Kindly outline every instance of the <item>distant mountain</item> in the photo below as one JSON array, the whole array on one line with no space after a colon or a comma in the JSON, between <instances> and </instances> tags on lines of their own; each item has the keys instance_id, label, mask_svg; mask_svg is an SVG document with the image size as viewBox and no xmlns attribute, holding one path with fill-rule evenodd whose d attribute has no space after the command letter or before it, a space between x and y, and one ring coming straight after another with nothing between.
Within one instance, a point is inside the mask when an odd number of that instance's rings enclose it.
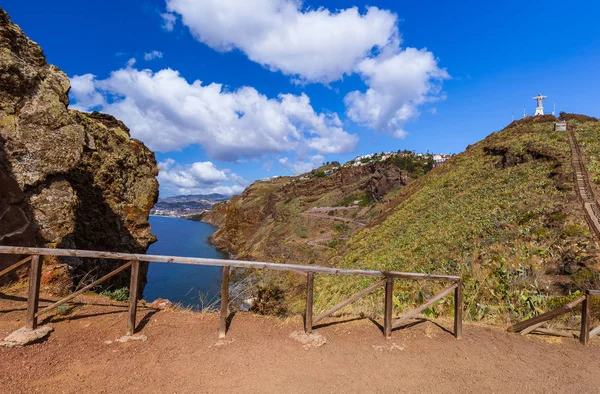
<instances>
[{"instance_id":1,"label":"distant mountain","mask_svg":"<svg viewBox=\"0 0 600 394\"><path fill-rule=\"evenodd\" d=\"M171 202L190 202L207 200L208 201L224 201L229 199L231 197L216 193L211 194L186 195L166 197L167 198L160 198L158 202L164 202L168 203Z\"/></svg>"},{"instance_id":2,"label":"distant mountain","mask_svg":"<svg viewBox=\"0 0 600 394\"><path fill-rule=\"evenodd\" d=\"M221 194L213 193L214 194L198 195L186 195L161 198L157 202L151 212L152 215L189 218L193 216L199 215L208 210L211 209L214 204L228 200L229 197Z\"/></svg>"}]
</instances>

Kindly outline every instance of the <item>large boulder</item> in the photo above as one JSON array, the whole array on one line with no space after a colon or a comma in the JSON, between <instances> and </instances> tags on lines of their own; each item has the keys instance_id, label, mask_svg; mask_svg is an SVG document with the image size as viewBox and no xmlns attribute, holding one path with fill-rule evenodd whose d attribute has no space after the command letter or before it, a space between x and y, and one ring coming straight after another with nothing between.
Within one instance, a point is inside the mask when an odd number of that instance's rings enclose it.
<instances>
[{"instance_id":1,"label":"large boulder","mask_svg":"<svg viewBox=\"0 0 600 394\"><path fill-rule=\"evenodd\" d=\"M69 78L55 66L48 64L41 48L26 36L18 26L12 23L5 11L0 8L0 244L11 245L85 249L143 253L155 239L148 222L149 213L158 198L157 166L154 154L143 143L130 137L129 130L124 124L111 116L98 113L84 113L68 108ZM71 258L67 259L45 259L46 271L50 266L54 272L44 274L44 279L51 282L58 277L63 285L74 286L113 270L120 262ZM129 275L127 271L110 283L115 286L128 286ZM13 262L20 256L0 256L0 270ZM14 274L0 280L16 279ZM147 266L142 269L144 284Z\"/></svg>"}]
</instances>

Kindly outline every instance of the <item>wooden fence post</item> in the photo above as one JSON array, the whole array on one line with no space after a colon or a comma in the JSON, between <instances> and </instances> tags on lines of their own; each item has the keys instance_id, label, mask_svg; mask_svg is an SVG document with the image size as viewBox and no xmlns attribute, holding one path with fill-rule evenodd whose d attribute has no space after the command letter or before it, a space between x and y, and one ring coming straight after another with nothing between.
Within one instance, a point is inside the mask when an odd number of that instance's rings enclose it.
<instances>
[{"instance_id":1,"label":"wooden fence post","mask_svg":"<svg viewBox=\"0 0 600 394\"><path fill-rule=\"evenodd\" d=\"M28 301L27 316L27 322L25 326L33 330L37 328L37 318L36 316L38 308L40 286L42 265L39 255L33 255L31 261Z\"/></svg>"},{"instance_id":2,"label":"wooden fence post","mask_svg":"<svg viewBox=\"0 0 600 394\"><path fill-rule=\"evenodd\" d=\"M307 272L307 290L306 305L305 328L305 333L309 335L312 331L313 324L312 324L314 288L314 272Z\"/></svg>"},{"instance_id":3,"label":"wooden fence post","mask_svg":"<svg viewBox=\"0 0 600 394\"><path fill-rule=\"evenodd\" d=\"M384 335L387 339L391 337L392 329L392 320L393 298L393 294L394 278L388 277L386 281L385 287L384 310Z\"/></svg>"},{"instance_id":4,"label":"wooden fence post","mask_svg":"<svg viewBox=\"0 0 600 394\"><path fill-rule=\"evenodd\" d=\"M589 341L590 335L591 311L592 297L589 293L589 291L586 291L586 297L582 304L582 313L581 322L580 341L583 345L587 345Z\"/></svg>"},{"instance_id":5,"label":"wooden fence post","mask_svg":"<svg viewBox=\"0 0 600 394\"><path fill-rule=\"evenodd\" d=\"M129 303L128 324L127 335L132 335L135 333L136 321L137 306L139 285L140 261L136 260L132 261L130 282L129 293Z\"/></svg>"},{"instance_id":6,"label":"wooden fence post","mask_svg":"<svg viewBox=\"0 0 600 394\"><path fill-rule=\"evenodd\" d=\"M463 308L462 285L462 280L459 280L456 287L454 297L454 315L455 313L454 320L454 334L457 339L461 338L462 334L462 320Z\"/></svg>"},{"instance_id":7,"label":"wooden fence post","mask_svg":"<svg viewBox=\"0 0 600 394\"><path fill-rule=\"evenodd\" d=\"M225 338L226 334L227 327L228 307L228 294L229 284L230 266L223 266L222 271L222 279L221 296L220 315L220 319L219 338Z\"/></svg>"}]
</instances>

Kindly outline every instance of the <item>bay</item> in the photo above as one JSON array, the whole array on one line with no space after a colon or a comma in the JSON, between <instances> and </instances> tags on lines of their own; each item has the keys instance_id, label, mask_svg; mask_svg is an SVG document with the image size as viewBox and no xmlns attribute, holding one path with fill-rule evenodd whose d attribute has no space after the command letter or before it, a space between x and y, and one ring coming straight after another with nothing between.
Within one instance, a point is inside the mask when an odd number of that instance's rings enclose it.
<instances>
[{"instance_id":1,"label":"bay","mask_svg":"<svg viewBox=\"0 0 600 394\"><path fill-rule=\"evenodd\" d=\"M211 303L218 302L220 289L221 275L221 267L152 262L149 266L147 278L148 282L144 290L143 296L146 301L151 302L158 298L168 299L172 302L193 309L201 309ZM151 216L149 220L152 230L159 240L148 248L147 254L192 257L215 258L227 259L227 254L218 251L215 247L208 243L208 238L217 228L206 223L177 218Z\"/></svg>"}]
</instances>

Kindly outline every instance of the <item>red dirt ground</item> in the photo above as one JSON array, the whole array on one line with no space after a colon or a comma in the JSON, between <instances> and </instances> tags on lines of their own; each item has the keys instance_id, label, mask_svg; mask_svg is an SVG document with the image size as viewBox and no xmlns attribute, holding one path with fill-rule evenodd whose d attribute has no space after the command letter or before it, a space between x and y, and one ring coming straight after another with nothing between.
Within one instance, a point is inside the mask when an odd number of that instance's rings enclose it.
<instances>
[{"instance_id":1,"label":"red dirt ground","mask_svg":"<svg viewBox=\"0 0 600 394\"><path fill-rule=\"evenodd\" d=\"M423 322L393 333L393 339L385 340L378 325L366 319L331 325L316 329L328 340L324 346L307 348L289 336L302 328L301 318L282 320L241 313L234 317L226 339L217 340L218 314L181 311L156 311L146 308L139 308L140 333L149 337L146 342L110 343L124 334L127 318L125 305L108 301L101 297L83 297L71 316L56 316L45 322L56 329L44 342L21 348L0 348L0 393L50 392L54 393L131 392L206 393L233 392L256 393L405 393L535 393L598 392L600 385L600 340L585 348L577 340L507 334L503 328L465 324L463 339L457 340L441 327L452 328L452 321ZM25 318L25 303L22 297L0 293L0 339L23 325Z\"/></svg>"}]
</instances>

